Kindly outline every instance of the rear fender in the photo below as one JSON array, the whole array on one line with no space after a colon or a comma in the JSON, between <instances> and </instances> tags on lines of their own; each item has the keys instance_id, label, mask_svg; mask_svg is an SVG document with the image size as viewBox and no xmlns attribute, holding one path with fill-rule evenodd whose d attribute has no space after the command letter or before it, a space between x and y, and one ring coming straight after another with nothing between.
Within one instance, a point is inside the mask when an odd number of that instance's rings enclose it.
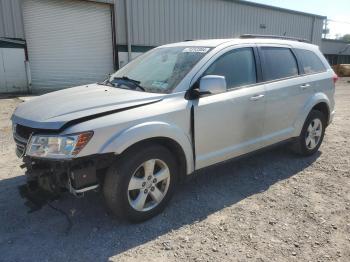
<instances>
[{"instance_id":1,"label":"rear fender","mask_svg":"<svg viewBox=\"0 0 350 262\"><path fill-rule=\"evenodd\" d=\"M314 106L318 104L323 102L327 104L328 108L329 113L330 112L329 107L330 109L330 102L327 96L323 93L315 93L313 96L308 99L304 106L300 111L296 120L294 124L295 129L294 130L293 137L298 137L300 134L305 121L310 112Z\"/></svg>"}]
</instances>

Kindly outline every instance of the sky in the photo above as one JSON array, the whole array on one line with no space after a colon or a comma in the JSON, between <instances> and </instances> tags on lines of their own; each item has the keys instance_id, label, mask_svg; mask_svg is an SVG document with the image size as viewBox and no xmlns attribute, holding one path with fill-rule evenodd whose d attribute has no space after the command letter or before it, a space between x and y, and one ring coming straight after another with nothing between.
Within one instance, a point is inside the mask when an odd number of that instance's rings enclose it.
<instances>
[{"instance_id":1,"label":"sky","mask_svg":"<svg viewBox=\"0 0 350 262\"><path fill-rule=\"evenodd\" d=\"M249 0L252 2L275 6L314 14L326 16L329 20L328 25L330 32L327 36L327 38L334 38L338 35L350 34L350 0Z\"/></svg>"}]
</instances>

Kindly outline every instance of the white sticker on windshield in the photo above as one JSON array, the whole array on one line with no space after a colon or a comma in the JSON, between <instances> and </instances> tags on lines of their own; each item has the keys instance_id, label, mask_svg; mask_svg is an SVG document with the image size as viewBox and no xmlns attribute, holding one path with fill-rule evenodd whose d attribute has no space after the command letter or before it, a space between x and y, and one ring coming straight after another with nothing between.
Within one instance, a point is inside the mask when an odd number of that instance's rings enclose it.
<instances>
[{"instance_id":1,"label":"white sticker on windshield","mask_svg":"<svg viewBox=\"0 0 350 262\"><path fill-rule=\"evenodd\" d=\"M182 52L193 53L205 53L209 51L210 49L211 48L199 47L187 47L189 48L185 48Z\"/></svg>"}]
</instances>

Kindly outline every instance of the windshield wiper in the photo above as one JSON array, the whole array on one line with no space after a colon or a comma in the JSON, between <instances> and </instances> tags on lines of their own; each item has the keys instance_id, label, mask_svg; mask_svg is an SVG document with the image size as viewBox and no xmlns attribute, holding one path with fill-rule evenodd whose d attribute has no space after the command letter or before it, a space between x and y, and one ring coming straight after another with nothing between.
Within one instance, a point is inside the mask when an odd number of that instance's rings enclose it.
<instances>
[{"instance_id":1,"label":"windshield wiper","mask_svg":"<svg viewBox=\"0 0 350 262\"><path fill-rule=\"evenodd\" d=\"M142 91L146 91L145 88L140 85L141 82L133 79L128 78L127 76L122 76L124 77L114 77L113 80L117 80L118 82L118 80L123 81L130 83L135 87L141 89Z\"/></svg>"},{"instance_id":2,"label":"windshield wiper","mask_svg":"<svg viewBox=\"0 0 350 262\"><path fill-rule=\"evenodd\" d=\"M124 77L114 77L114 80L124 80L135 83L136 84L140 84L141 82L137 80L132 79L126 76L122 76Z\"/></svg>"},{"instance_id":3,"label":"windshield wiper","mask_svg":"<svg viewBox=\"0 0 350 262\"><path fill-rule=\"evenodd\" d=\"M108 79L110 78L105 79L103 82L99 82L96 84L100 85L103 85L108 86L115 87L113 83Z\"/></svg>"}]
</instances>

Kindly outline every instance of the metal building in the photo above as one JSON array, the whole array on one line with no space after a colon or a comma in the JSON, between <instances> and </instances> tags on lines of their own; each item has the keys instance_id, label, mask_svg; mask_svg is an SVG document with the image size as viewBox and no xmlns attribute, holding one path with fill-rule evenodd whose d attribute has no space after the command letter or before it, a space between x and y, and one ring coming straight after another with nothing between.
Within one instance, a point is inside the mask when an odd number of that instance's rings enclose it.
<instances>
[{"instance_id":1,"label":"metal building","mask_svg":"<svg viewBox=\"0 0 350 262\"><path fill-rule=\"evenodd\" d=\"M321 50L331 65L342 64L350 64L350 43L340 40L326 39L322 39Z\"/></svg>"},{"instance_id":2,"label":"metal building","mask_svg":"<svg viewBox=\"0 0 350 262\"><path fill-rule=\"evenodd\" d=\"M23 57L21 68L27 83L21 87L11 82L13 77L9 76L9 69L0 68L0 92L26 91L43 92L101 80L139 54L159 45L191 39L230 38L249 33L283 35L304 38L320 46L323 26L323 22L326 17L242 1L228 0L102 0L98 1L76 0L0 0L0 50L17 49L19 59ZM0 55L6 68L9 55Z\"/></svg>"}]
</instances>

